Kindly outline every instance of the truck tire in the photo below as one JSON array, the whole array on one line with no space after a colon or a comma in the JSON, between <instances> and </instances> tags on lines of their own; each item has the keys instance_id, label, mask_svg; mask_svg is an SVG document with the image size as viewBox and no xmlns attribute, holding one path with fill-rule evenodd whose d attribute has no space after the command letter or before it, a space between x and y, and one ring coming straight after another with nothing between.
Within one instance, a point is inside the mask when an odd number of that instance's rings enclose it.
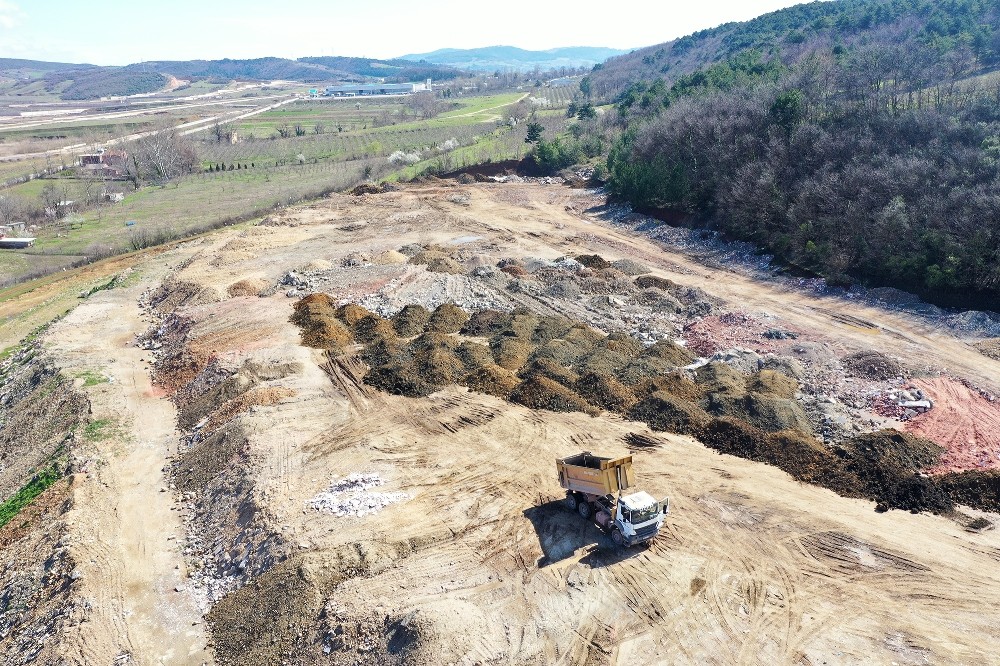
<instances>
[{"instance_id":1,"label":"truck tire","mask_svg":"<svg viewBox=\"0 0 1000 666\"><path fill-rule=\"evenodd\" d=\"M575 493L569 492L565 498L565 502L569 509L574 512L578 510L579 500Z\"/></svg>"},{"instance_id":2,"label":"truck tire","mask_svg":"<svg viewBox=\"0 0 1000 666\"><path fill-rule=\"evenodd\" d=\"M583 518L588 519L592 516L592 507L588 501L582 501L578 503L577 511Z\"/></svg>"},{"instance_id":3,"label":"truck tire","mask_svg":"<svg viewBox=\"0 0 1000 666\"><path fill-rule=\"evenodd\" d=\"M621 547L625 547L625 539L623 535L619 529L616 527L611 530L611 537L613 541L617 546Z\"/></svg>"}]
</instances>

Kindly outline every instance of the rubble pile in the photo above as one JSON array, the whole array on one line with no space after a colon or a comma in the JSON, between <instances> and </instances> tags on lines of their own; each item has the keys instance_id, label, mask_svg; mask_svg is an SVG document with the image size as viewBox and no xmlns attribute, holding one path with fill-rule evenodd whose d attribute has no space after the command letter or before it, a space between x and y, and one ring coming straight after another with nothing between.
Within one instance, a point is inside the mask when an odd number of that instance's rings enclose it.
<instances>
[{"instance_id":1,"label":"rubble pile","mask_svg":"<svg viewBox=\"0 0 1000 666\"><path fill-rule=\"evenodd\" d=\"M391 504L402 502L410 498L407 493L398 491L388 492L372 492L373 489L384 486L385 482L378 473L353 473L344 478L333 482L327 490L308 500L307 505L315 510L341 517L362 517L375 514Z\"/></svg>"}]
</instances>

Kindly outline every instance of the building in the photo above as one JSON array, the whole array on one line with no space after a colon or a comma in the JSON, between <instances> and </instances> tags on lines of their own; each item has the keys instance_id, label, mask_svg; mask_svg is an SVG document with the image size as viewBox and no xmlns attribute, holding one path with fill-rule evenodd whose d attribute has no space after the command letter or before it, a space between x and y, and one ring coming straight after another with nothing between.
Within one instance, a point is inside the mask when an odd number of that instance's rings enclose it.
<instances>
[{"instance_id":1,"label":"building","mask_svg":"<svg viewBox=\"0 0 1000 666\"><path fill-rule=\"evenodd\" d=\"M126 174L128 154L125 150L108 150L100 149L94 153L80 156L81 175L98 178L106 178L117 179L124 178Z\"/></svg>"},{"instance_id":2,"label":"building","mask_svg":"<svg viewBox=\"0 0 1000 666\"><path fill-rule=\"evenodd\" d=\"M430 78L423 83L400 83L396 84L386 83L373 83L369 84L355 83L336 85L326 87L323 94L326 96L343 97L382 95L407 95L419 92L427 92L432 91L432 83Z\"/></svg>"}]
</instances>

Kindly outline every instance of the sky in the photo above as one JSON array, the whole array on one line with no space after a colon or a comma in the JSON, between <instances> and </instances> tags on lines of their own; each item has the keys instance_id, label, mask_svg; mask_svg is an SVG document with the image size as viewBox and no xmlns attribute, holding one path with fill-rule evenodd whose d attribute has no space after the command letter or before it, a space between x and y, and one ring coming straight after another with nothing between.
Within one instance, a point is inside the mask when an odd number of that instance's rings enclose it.
<instances>
[{"instance_id":1,"label":"sky","mask_svg":"<svg viewBox=\"0 0 1000 666\"><path fill-rule=\"evenodd\" d=\"M509 45L535 50L566 46L601 46L629 49L656 44L723 23L744 20L800 2L785 0L622 0L617 2L509 0L480 4L465 0L269 0L126 0L0 0L0 57L111 65L157 60L327 56L331 55L385 58L440 49Z\"/></svg>"}]
</instances>

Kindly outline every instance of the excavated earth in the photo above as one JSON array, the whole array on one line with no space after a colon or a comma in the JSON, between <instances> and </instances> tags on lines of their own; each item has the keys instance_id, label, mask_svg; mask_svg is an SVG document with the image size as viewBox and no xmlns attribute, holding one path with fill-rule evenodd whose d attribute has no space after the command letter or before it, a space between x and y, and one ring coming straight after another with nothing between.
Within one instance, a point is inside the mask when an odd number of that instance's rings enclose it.
<instances>
[{"instance_id":1,"label":"excavated earth","mask_svg":"<svg viewBox=\"0 0 1000 666\"><path fill-rule=\"evenodd\" d=\"M91 295L3 365L0 491L5 501L49 460L66 474L0 530L0 661L10 664L863 664L1000 663L1000 572L995 432L1000 365L965 338L910 315L809 292L702 259L616 223L598 193L545 184L432 182L339 196L274 214L259 224L215 233L134 260L132 277ZM553 461L581 450L633 457L640 486L673 506L662 533L653 543L624 551L563 506ZM884 403L888 391L920 391L934 398L936 407L924 415L897 414Z\"/></svg>"}]
</instances>

